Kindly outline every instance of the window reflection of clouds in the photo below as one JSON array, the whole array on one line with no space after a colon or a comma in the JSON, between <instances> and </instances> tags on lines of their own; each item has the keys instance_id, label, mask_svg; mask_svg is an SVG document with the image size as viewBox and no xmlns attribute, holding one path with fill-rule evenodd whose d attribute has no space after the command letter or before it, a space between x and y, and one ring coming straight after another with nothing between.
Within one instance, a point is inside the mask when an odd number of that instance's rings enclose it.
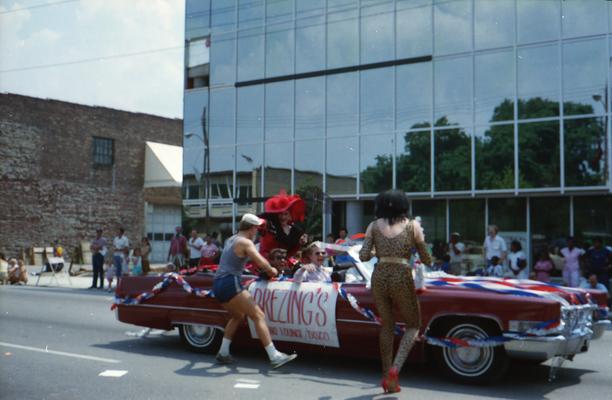
<instances>
[{"instance_id":1,"label":"window reflection of clouds","mask_svg":"<svg viewBox=\"0 0 612 400\"><path fill-rule=\"evenodd\" d=\"M268 25L266 36L266 77L290 74L294 72L294 36L295 32L293 28L293 0L277 0L272 2L266 2L266 21Z\"/></svg>"},{"instance_id":2,"label":"window reflection of clouds","mask_svg":"<svg viewBox=\"0 0 612 400\"><path fill-rule=\"evenodd\" d=\"M514 55L513 51L504 51L502 52L497 52L478 54L475 59L475 103L476 123L479 124L495 121L512 120L514 117L513 110L515 86L514 61Z\"/></svg>"},{"instance_id":3,"label":"window reflection of clouds","mask_svg":"<svg viewBox=\"0 0 612 400\"><path fill-rule=\"evenodd\" d=\"M238 11L239 28L238 35L238 81L262 78L264 74L263 68L264 62L264 51L263 22L264 10L263 3L259 0L240 0Z\"/></svg>"},{"instance_id":4,"label":"window reflection of clouds","mask_svg":"<svg viewBox=\"0 0 612 400\"><path fill-rule=\"evenodd\" d=\"M357 171L359 167L358 163L359 155L358 151L359 145L357 136L347 138L333 138L327 140L327 179L327 192L330 194L355 194L356 190L356 183Z\"/></svg>"},{"instance_id":5,"label":"window reflection of clouds","mask_svg":"<svg viewBox=\"0 0 612 400\"><path fill-rule=\"evenodd\" d=\"M358 14L357 10L351 10L335 13L328 13L327 46L327 68L333 68L356 65L359 63L359 46L358 39L359 35Z\"/></svg>"},{"instance_id":6,"label":"window reflection of clouds","mask_svg":"<svg viewBox=\"0 0 612 400\"><path fill-rule=\"evenodd\" d=\"M236 18L235 20L236 10L234 2L229 3L225 0L212 0L211 5L211 22L213 34L216 34L224 32L233 32L236 28Z\"/></svg>"},{"instance_id":7,"label":"window reflection of clouds","mask_svg":"<svg viewBox=\"0 0 612 400\"><path fill-rule=\"evenodd\" d=\"M608 1L604 0L566 0L562 2L562 13L563 33L564 37L571 37L595 34L604 33L607 31L607 5Z\"/></svg>"},{"instance_id":8,"label":"window reflection of clouds","mask_svg":"<svg viewBox=\"0 0 612 400\"><path fill-rule=\"evenodd\" d=\"M236 121L237 127L237 143L244 143L261 142L263 139L263 98L264 88L262 84L257 86L250 86L238 88L237 99L237 117Z\"/></svg>"},{"instance_id":9,"label":"window reflection of clouds","mask_svg":"<svg viewBox=\"0 0 612 400\"><path fill-rule=\"evenodd\" d=\"M557 44L548 46L518 49L518 78L519 118L554 116L559 115L558 105L551 106L551 102L559 102L559 88L560 70ZM544 107L536 102L547 101L549 106Z\"/></svg>"},{"instance_id":10,"label":"window reflection of clouds","mask_svg":"<svg viewBox=\"0 0 612 400\"><path fill-rule=\"evenodd\" d=\"M293 142L285 142L283 143L274 143L265 145L265 186L264 195L268 196L276 194L281 190L285 190L291 193L291 173L293 161Z\"/></svg>"},{"instance_id":11,"label":"window reflection of clouds","mask_svg":"<svg viewBox=\"0 0 612 400\"><path fill-rule=\"evenodd\" d=\"M358 83L359 76L357 72L335 75L331 75L327 77L327 136L329 137L355 134L358 130L359 118L359 81Z\"/></svg>"},{"instance_id":12,"label":"window reflection of clouds","mask_svg":"<svg viewBox=\"0 0 612 400\"><path fill-rule=\"evenodd\" d=\"M295 138L302 138L323 137L325 134L325 77L318 77L314 78L296 80L296 95Z\"/></svg>"},{"instance_id":13,"label":"window reflection of clouds","mask_svg":"<svg viewBox=\"0 0 612 400\"><path fill-rule=\"evenodd\" d=\"M514 44L514 12L515 0L475 0L475 20L474 24L475 30L475 45L477 49L500 47Z\"/></svg>"},{"instance_id":14,"label":"window reflection of clouds","mask_svg":"<svg viewBox=\"0 0 612 400\"><path fill-rule=\"evenodd\" d=\"M361 103L360 118L361 132L365 132L378 133L386 131L392 131L394 122L393 110L394 104L394 81L393 68L381 68L361 72Z\"/></svg>"},{"instance_id":15,"label":"window reflection of clouds","mask_svg":"<svg viewBox=\"0 0 612 400\"><path fill-rule=\"evenodd\" d=\"M402 65L396 67L396 121L397 129L408 129L412 128L416 125L422 126L427 124L431 126L432 90L432 72L431 63L419 63L415 64Z\"/></svg>"},{"instance_id":16,"label":"window reflection of clouds","mask_svg":"<svg viewBox=\"0 0 612 400\"><path fill-rule=\"evenodd\" d=\"M393 169L394 137L391 135L382 135L378 136L361 136L360 157L360 193L377 193L382 191L391 189L393 185Z\"/></svg>"},{"instance_id":17,"label":"window reflection of clouds","mask_svg":"<svg viewBox=\"0 0 612 400\"><path fill-rule=\"evenodd\" d=\"M210 66L211 70L211 83L214 85L228 83L235 81L235 44L234 33L230 33L228 34L222 34L213 36L211 40L211 54L210 58L211 62Z\"/></svg>"},{"instance_id":18,"label":"window reflection of clouds","mask_svg":"<svg viewBox=\"0 0 612 400\"><path fill-rule=\"evenodd\" d=\"M313 17L296 21L296 73L325 69L325 17Z\"/></svg>"},{"instance_id":19,"label":"window reflection of clouds","mask_svg":"<svg viewBox=\"0 0 612 400\"><path fill-rule=\"evenodd\" d=\"M265 88L265 140L285 140L293 138L293 102L294 96L293 85L293 81L282 82L267 84Z\"/></svg>"},{"instance_id":20,"label":"window reflection of clouds","mask_svg":"<svg viewBox=\"0 0 612 400\"><path fill-rule=\"evenodd\" d=\"M435 49L436 54L443 54L456 53L471 50L472 44L472 4L470 0L457 0L453 1L441 0L434 0L434 17Z\"/></svg>"},{"instance_id":21,"label":"window reflection of clouds","mask_svg":"<svg viewBox=\"0 0 612 400\"><path fill-rule=\"evenodd\" d=\"M192 0L187 0L185 7L186 12L185 25L185 36L186 40L190 40L190 39L204 36L209 34L210 10L210 1Z\"/></svg>"},{"instance_id":22,"label":"window reflection of clouds","mask_svg":"<svg viewBox=\"0 0 612 400\"><path fill-rule=\"evenodd\" d=\"M604 113L603 101L606 88L608 69L606 40L602 39L565 43L563 49L564 69L563 73L564 85L564 111L565 115L577 114ZM568 102L580 103L575 105L568 105ZM594 96L599 100L595 101Z\"/></svg>"},{"instance_id":23,"label":"window reflection of clouds","mask_svg":"<svg viewBox=\"0 0 612 400\"><path fill-rule=\"evenodd\" d=\"M309 186L313 186L322 187L325 162L324 157L325 153L323 140L316 140L312 141L295 141L295 186L296 190Z\"/></svg>"},{"instance_id":24,"label":"window reflection of clouds","mask_svg":"<svg viewBox=\"0 0 612 400\"><path fill-rule=\"evenodd\" d=\"M472 123L472 57L462 57L438 60L434 62L435 74L435 115L434 120L437 125L459 124L466 125Z\"/></svg>"},{"instance_id":25,"label":"window reflection of clouds","mask_svg":"<svg viewBox=\"0 0 612 400\"><path fill-rule=\"evenodd\" d=\"M386 2L382 4L361 9L361 64L384 61L393 59L394 55L393 6L393 2Z\"/></svg>"},{"instance_id":26,"label":"window reflection of clouds","mask_svg":"<svg viewBox=\"0 0 612 400\"><path fill-rule=\"evenodd\" d=\"M431 0L398 0L396 6L397 10L396 19L396 58L405 58L421 56L431 54L432 50L432 27Z\"/></svg>"},{"instance_id":27,"label":"window reflection of clouds","mask_svg":"<svg viewBox=\"0 0 612 400\"><path fill-rule=\"evenodd\" d=\"M209 135L211 146L234 144L234 123L235 119L234 106L235 89L231 88L211 90L211 97L210 101L211 105L209 126L210 130Z\"/></svg>"},{"instance_id":28,"label":"window reflection of clouds","mask_svg":"<svg viewBox=\"0 0 612 400\"><path fill-rule=\"evenodd\" d=\"M525 43L557 39L559 36L561 13L560 15L560 4L559 0L517 0L517 9L518 13L517 18L517 29L519 43Z\"/></svg>"}]
</instances>

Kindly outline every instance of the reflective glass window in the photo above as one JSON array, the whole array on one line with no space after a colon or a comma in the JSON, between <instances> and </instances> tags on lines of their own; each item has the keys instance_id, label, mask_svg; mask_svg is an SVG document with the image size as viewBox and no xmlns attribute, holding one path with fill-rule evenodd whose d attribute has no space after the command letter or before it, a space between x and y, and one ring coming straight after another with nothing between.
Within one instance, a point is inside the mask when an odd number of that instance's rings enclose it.
<instances>
[{"instance_id":1,"label":"reflective glass window","mask_svg":"<svg viewBox=\"0 0 612 400\"><path fill-rule=\"evenodd\" d=\"M591 241L597 237L602 238L605 245L612 245L612 211L612 196L575 196L573 201L574 205L574 233L576 237L583 241L587 240Z\"/></svg>"},{"instance_id":2,"label":"reflective glass window","mask_svg":"<svg viewBox=\"0 0 612 400\"><path fill-rule=\"evenodd\" d=\"M392 67L361 71L361 104L360 117L361 133L365 132L378 133L386 131L392 131L394 128L394 72Z\"/></svg>"},{"instance_id":3,"label":"reflective glass window","mask_svg":"<svg viewBox=\"0 0 612 400\"><path fill-rule=\"evenodd\" d=\"M327 136L330 137L338 136L353 135L357 133L359 128L359 73L353 72L344 74L332 75L327 76L327 97L326 101L327 113Z\"/></svg>"},{"instance_id":4,"label":"reflective glass window","mask_svg":"<svg viewBox=\"0 0 612 400\"><path fill-rule=\"evenodd\" d=\"M458 53L471 50L472 46L472 4L471 0L457 0L453 1L441 0L434 0L434 18L435 50L436 54L443 54Z\"/></svg>"},{"instance_id":5,"label":"reflective glass window","mask_svg":"<svg viewBox=\"0 0 612 400\"><path fill-rule=\"evenodd\" d=\"M407 192L429 192L431 189L431 135L430 131L416 131L416 132L397 133L396 170L397 188Z\"/></svg>"},{"instance_id":6,"label":"reflective glass window","mask_svg":"<svg viewBox=\"0 0 612 400\"><path fill-rule=\"evenodd\" d=\"M570 212L570 204L569 197L534 197L530 198L531 244L532 254L534 259L543 251L555 252L555 248L560 248L564 243L570 232L569 220Z\"/></svg>"},{"instance_id":7,"label":"reflective glass window","mask_svg":"<svg viewBox=\"0 0 612 400\"><path fill-rule=\"evenodd\" d=\"M291 173L293 161L293 142L284 142L282 143L265 144L265 174L264 195L269 196L277 194L282 190L290 193L292 189L291 184Z\"/></svg>"},{"instance_id":8,"label":"reflective glass window","mask_svg":"<svg viewBox=\"0 0 612 400\"><path fill-rule=\"evenodd\" d=\"M310 71L321 70L325 69L325 16L307 17L297 17L301 19L296 20L296 73L300 73Z\"/></svg>"},{"instance_id":9,"label":"reflective glass window","mask_svg":"<svg viewBox=\"0 0 612 400\"><path fill-rule=\"evenodd\" d=\"M456 232L460 233L461 237L460 241L464 243L466 247L464 254L464 259L469 259L478 258L482 259L482 252L481 248L485 238L485 200L471 200L451 200L449 203L449 238L451 233ZM469 266L473 268L474 264Z\"/></svg>"},{"instance_id":10,"label":"reflective glass window","mask_svg":"<svg viewBox=\"0 0 612 400\"><path fill-rule=\"evenodd\" d=\"M262 29L256 29L249 29L239 32L238 43L238 81L243 81L262 78L264 74L263 68L264 60L263 47L264 49Z\"/></svg>"},{"instance_id":11,"label":"reflective glass window","mask_svg":"<svg viewBox=\"0 0 612 400\"><path fill-rule=\"evenodd\" d=\"M294 95L293 86L293 81L285 81L270 84L266 84L265 91L265 136L266 140L287 140L293 138L293 113L294 109L293 102Z\"/></svg>"},{"instance_id":12,"label":"reflective glass window","mask_svg":"<svg viewBox=\"0 0 612 400\"><path fill-rule=\"evenodd\" d=\"M527 123L519 124L518 130L519 152L519 187L524 188L557 187L560 185L559 121L549 121L547 122Z\"/></svg>"},{"instance_id":13,"label":"reflective glass window","mask_svg":"<svg viewBox=\"0 0 612 400\"><path fill-rule=\"evenodd\" d=\"M394 6L393 2L386 1L375 6L363 7L361 11L361 63L364 64L378 62L393 59L394 55Z\"/></svg>"},{"instance_id":14,"label":"reflective glass window","mask_svg":"<svg viewBox=\"0 0 612 400\"><path fill-rule=\"evenodd\" d=\"M475 0L475 20L474 24L475 30L475 43L476 49L490 48L508 46L514 44L514 30L515 0Z\"/></svg>"},{"instance_id":15,"label":"reflective glass window","mask_svg":"<svg viewBox=\"0 0 612 400\"><path fill-rule=\"evenodd\" d=\"M214 34L225 32L235 32L236 28L236 6L235 1L217 0L211 0L211 22L213 33Z\"/></svg>"},{"instance_id":16,"label":"reflective glass window","mask_svg":"<svg viewBox=\"0 0 612 400\"><path fill-rule=\"evenodd\" d=\"M559 115L559 88L560 70L557 44L549 46L518 49L518 115L520 119L531 118L535 118Z\"/></svg>"},{"instance_id":17,"label":"reflective glass window","mask_svg":"<svg viewBox=\"0 0 612 400\"><path fill-rule=\"evenodd\" d=\"M263 145L259 144L257 145L251 145L237 146L236 151L236 179L237 183L236 192L236 198L262 197L262 192L261 188L263 161Z\"/></svg>"},{"instance_id":18,"label":"reflective glass window","mask_svg":"<svg viewBox=\"0 0 612 400\"><path fill-rule=\"evenodd\" d=\"M211 81L213 85L231 83L235 81L235 33L221 34L216 35L211 38L210 60L211 76Z\"/></svg>"},{"instance_id":19,"label":"reflective glass window","mask_svg":"<svg viewBox=\"0 0 612 400\"><path fill-rule=\"evenodd\" d=\"M210 150L210 199L230 199L234 197L233 186L233 173L235 165L235 148L233 147L212 147Z\"/></svg>"},{"instance_id":20,"label":"reflective glass window","mask_svg":"<svg viewBox=\"0 0 612 400\"><path fill-rule=\"evenodd\" d=\"M234 130L235 110L234 104L235 100L235 88L225 88L221 89L211 90L210 95L210 112L209 116L210 144L212 146L234 144L234 138L235 134Z\"/></svg>"},{"instance_id":21,"label":"reflective glass window","mask_svg":"<svg viewBox=\"0 0 612 400\"><path fill-rule=\"evenodd\" d=\"M563 54L564 71L563 69L564 115L589 114L595 113L600 114L605 113L605 93L608 79L607 40L601 39L564 43Z\"/></svg>"},{"instance_id":22,"label":"reflective glass window","mask_svg":"<svg viewBox=\"0 0 612 400\"><path fill-rule=\"evenodd\" d=\"M360 193L378 193L393 188L393 167L394 135L383 135L381 136L361 136L360 156Z\"/></svg>"},{"instance_id":23,"label":"reflective glass window","mask_svg":"<svg viewBox=\"0 0 612 400\"><path fill-rule=\"evenodd\" d=\"M242 30L246 28L260 28L264 23L263 19L264 15L264 3L260 0L238 0L238 11L239 29Z\"/></svg>"},{"instance_id":24,"label":"reflective glass window","mask_svg":"<svg viewBox=\"0 0 612 400\"><path fill-rule=\"evenodd\" d=\"M606 122L606 118L584 118L582 119L569 119L564 121L565 181L565 186L604 186L606 182L608 159L607 155Z\"/></svg>"},{"instance_id":25,"label":"reflective glass window","mask_svg":"<svg viewBox=\"0 0 612 400\"><path fill-rule=\"evenodd\" d=\"M321 15L325 13L326 0L296 0L296 15L300 17L311 16L316 16Z\"/></svg>"},{"instance_id":26,"label":"reflective glass window","mask_svg":"<svg viewBox=\"0 0 612 400\"><path fill-rule=\"evenodd\" d=\"M476 127L475 144L475 153L476 190L499 189L511 189L515 187L514 172L514 125L493 125L491 126Z\"/></svg>"},{"instance_id":27,"label":"reflective glass window","mask_svg":"<svg viewBox=\"0 0 612 400\"><path fill-rule=\"evenodd\" d=\"M472 80L473 76L472 71L472 57L462 57L449 59L437 60L434 64L435 72L435 91L434 120L436 126L454 125L456 124L467 125L472 123Z\"/></svg>"},{"instance_id":28,"label":"reflective glass window","mask_svg":"<svg viewBox=\"0 0 612 400\"><path fill-rule=\"evenodd\" d=\"M348 138L332 138L327 140L326 159L327 164L326 175L327 194L355 194L357 187L357 173L359 166L358 162L359 158L359 147L358 138L354 137Z\"/></svg>"},{"instance_id":29,"label":"reflective glass window","mask_svg":"<svg viewBox=\"0 0 612 400\"><path fill-rule=\"evenodd\" d=\"M499 229L501 233L512 232L525 232L527 223L526 214L526 199L516 197L514 198L490 198L488 201L488 206L489 216L488 221L490 225L496 225Z\"/></svg>"},{"instance_id":30,"label":"reflective glass window","mask_svg":"<svg viewBox=\"0 0 612 400\"><path fill-rule=\"evenodd\" d=\"M327 68L334 68L357 65L359 64L359 23L357 10L341 11L333 11L332 7L328 6L327 51Z\"/></svg>"},{"instance_id":31,"label":"reflective glass window","mask_svg":"<svg viewBox=\"0 0 612 400\"><path fill-rule=\"evenodd\" d=\"M446 191L467 190L471 190L471 140L469 135L463 128L457 128L434 131L435 144L434 142L435 160L435 191Z\"/></svg>"},{"instance_id":32,"label":"reflective glass window","mask_svg":"<svg viewBox=\"0 0 612 400\"><path fill-rule=\"evenodd\" d=\"M184 91L183 129L184 128L183 148L198 147L202 147L203 145L204 132L202 128L203 113L206 113L206 118L210 118L210 110L207 109L208 105L209 94L208 90Z\"/></svg>"},{"instance_id":33,"label":"reflective glass window","mask_svg":"<svg viewBox=\"0 0 612 400\"><path fill-rule=\"evenodd\" d=\"M475 63L475 118L477 124L492 122L505 121L514 119L514 96L515 88L514 57L513 51L504 51L476 55Z\"/></svg>"},{"instance_id":34,"label":"reflective glass window","mask_svg":"<svg viewBox=\"0 0 612 400\"><path fill-rule=\"evenodd\" d=\"M187 179L192 177L197 181L201 183L205 168L205 153L203 145L198 146L200 147L192 147L183 149L183 170L184 182L191 179Z\"/></svg>"},{"instance_id":35,"label":"reflective glass window","mask_svg":"<svg viewBox=\"0 0 612 400\"><path fill-rule=\"evenodd\" d=\"M433 244L436 253L440 252L446 242L446 200L416 200L412 202L412 215L415 217L420 217L422 226L425 234L425 239L427 243ZM433 254L437 256L441 254Z\"/></svg>"},{"instance_id":36,"label":"reflective glass window","mask_svg":"<svg viewBox=\"0 0 612 400\"><path fill-rule=\"evenodd\" d=\"M561 16L559 0L517 0L517 21L518 39L519 43L524 43L551 40L559 38Z\"/></svg>"},{"instance_id":37,"label":"reflective glass window","mask_svg":"<svg viewBox=\"0 0 612 400\"><path fill-rule=\"evenodd\" d=\"M185 38L188 40L194 38L202 37L208 35L210 32L209 28L210 24L210 1L192 0L187 0L185 7L186 16L185 21Z\"/></svg>"},{"instance_id":38,"label":"reflective glass window","mask_svg":"<svg viewBox=\"0 0 612 400\"><path fill-rule=\"evenodd\" d=\"M431 125L432 91L432 69L430 63L417 63L413 64L401 65L396 67L396 125L397 129L410 129L427 127Z\"/></svg>"},{"instance_id":39,"label":"reflective glass window","mask_svg":"<svg viewBox=\"0 0 612 400\"><path fill-rule=\"evenodd\" d=\"M562 8L563 37L571 37L604 33L608 31L607 20L607 5L608 1L604 0L565 0L561 2Z\"/></svg>"},{"instance_id":40,"label":"reflective glass window","mask_svg":"<svg viewBox=\"0 0 612 400\"><path fill-rule=\"evenodd\" d=\"M430 55L432 52L432 23L431 0L398 0L396 7L396 56L398 59Z\"/></svg>"},{"instance_id":41,"label":"reflective glass window","mask_svg":"<svg viewBox=\"0 0 612 400\"><path fill-rule=\"evenodd\" d=\"M303 191L313 191L323 187L323 175L325 167L325 152L323 140L316 140L312 141L295 141L295 188L296 192Z\"/></svg>"},{"instance_id":42,"label":"reflective glass window","mask_svg":"<svg viewBox=\"0 0 612 400\"><path fill-rule=\"evenodd\" d=\"M325 136L325 77L317 77L315 78L301 79L295 81L296 98L295 117L295 138L308 138L321 137Z\"/></svg>"},{"instance_id":43,"label":"reflective glass window","mask_svg":"<svg viewBox=\"0 0 612 400\"><path fill-rule=\"evenodd\" d=\"M237 144L250 143L263 141L263 119L264 105L263 103L264 85L258 85L256 86L248 86L237 88L237 116L236 120L237 134Z\"/></svg>"},{"instance_id":44,"label":"reflective glass window","mask_svg":"<svg viewBox=\"0 0 612 400\"><path fill-rule=\"evenodd\" d=\"M293 22L294 14L294 0L266 1L266 25L267 29L266 34L266 77L292 74L294 71L294 26Z\"/></svg>"}]
</instances>

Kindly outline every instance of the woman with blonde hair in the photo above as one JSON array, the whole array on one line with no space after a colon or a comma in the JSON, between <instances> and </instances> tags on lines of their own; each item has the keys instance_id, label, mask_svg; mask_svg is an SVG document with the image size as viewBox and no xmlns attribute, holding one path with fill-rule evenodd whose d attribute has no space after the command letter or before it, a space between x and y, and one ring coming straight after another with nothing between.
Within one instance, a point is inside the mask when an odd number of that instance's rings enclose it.
<instances>
[{"instance_id":1,"label":"woman with blonde hair","mask_svg":"<svg viewBox=\"0 0 612 400\"><path fill-rule=\"evenodd\" d=\"M426 248L423 231L419 222L408 218L409 202L404 192L394 190L380 193L375 200L375 212L377 219L368 226L364 243L359 255L361 260L368 261L375 255L379 259L372 275L372 290L377 310L382 320L382 325L379 339L383 373L382 386L386 394L400 392L399 379L399 371L407 358L417 336L421 324L420 308L409 263L413 248L417 250L421 262L426 265L431 265L431 258ZM394 307L399 310L406 328L394 360L393 357L394 332L395 320L393 314Z\"/></svg>"}]
</instances>

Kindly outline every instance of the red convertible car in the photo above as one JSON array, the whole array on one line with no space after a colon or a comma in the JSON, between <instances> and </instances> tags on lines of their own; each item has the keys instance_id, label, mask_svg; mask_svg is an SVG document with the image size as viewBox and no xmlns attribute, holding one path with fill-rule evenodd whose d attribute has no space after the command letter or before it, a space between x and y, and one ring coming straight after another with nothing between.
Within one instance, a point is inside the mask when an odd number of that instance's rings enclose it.
<instances>
[{"instance_id":1,"label":"red convertible car","mask_svg":"<svg viewBox=\"0 0 612 400\"><path fill-rule=\"evenodd\" d=\"M421 338L411 353L411 361L434 361L450 377L466 383L486 383L495 381L503 375L510 359L517 358L540 362L556 357L571 359L577 354L588 351L590 342L600 337L610 322L607 318L607 293L566 288L533 281L516 281L493 278L456 277L436 272L426 274L426 290L419 294L422 314ZM369 285L375 259L366 264L355 260L353 266L335 275L335 283L296 283L289 281L262 281L251 275L244 275L243 282L265 312L275 343L284 351L323 352L327 355L379 358L377 313ZM228 315L209 291L212 286L213 273L200 272L190 276L167 274L163 276L124 277L117 288L114 308L119 322L166 330L179 329L181 339L191 349L204 352L217 352ZM234 342L234 346L251 345L257 340L255 332L246 320ZM398 335L402 328L398 323Z\"/></svg>"}]
</instances>

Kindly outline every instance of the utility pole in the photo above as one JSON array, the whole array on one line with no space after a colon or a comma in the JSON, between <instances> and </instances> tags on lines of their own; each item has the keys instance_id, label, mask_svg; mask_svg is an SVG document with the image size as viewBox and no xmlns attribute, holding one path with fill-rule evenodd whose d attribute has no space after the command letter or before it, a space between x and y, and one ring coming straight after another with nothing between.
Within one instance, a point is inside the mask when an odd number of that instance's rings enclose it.
<instances>
[{"instance_id":1,"label":"utility pole","mask_svg":"<svg viewBox=\"0 0 612 400\"><path fill-rule=\"evenodd\" d=\"M204 105L201 119L203 132L204 155L203 162L204 160L203 170L205 181L205 205L206 209L205 216L205 226L208 234L210 234L209 229L210 231L210 211L209 207L210 191L210 159L209 136L206 122L207 118L206 117L207 109Z\"/></svg>"}]
</instances>

